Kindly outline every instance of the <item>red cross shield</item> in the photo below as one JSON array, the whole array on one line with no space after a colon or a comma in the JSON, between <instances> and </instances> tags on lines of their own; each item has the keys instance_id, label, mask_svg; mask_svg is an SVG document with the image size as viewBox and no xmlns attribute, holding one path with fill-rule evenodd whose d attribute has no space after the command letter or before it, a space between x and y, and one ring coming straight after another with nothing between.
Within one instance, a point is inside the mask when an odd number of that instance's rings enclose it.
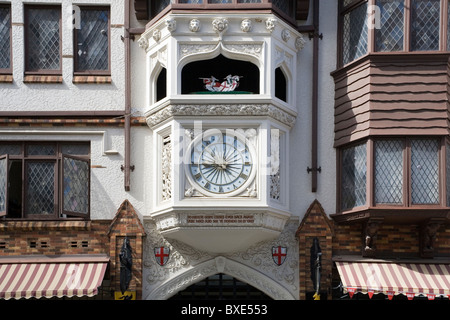
<instances>
[{"instance_id":1,"label":"red cross shield","mask_svg":"<svg viewBox=\"0 0 450 320\"><path fill-rule=\"evenodd\" d=\"M160 266L164 266L167 262L169 258L170 253L170 249L166 247L157 247L155 248L154 249L154 253L156 261Z\"/></svg>"},{"instance_id":2,"label":"red cross shield","mask_svg":"<svg viewBox=\"0 0 450 320\"><path fill-rule=\"evenodd\" d=\"M272 247L272 257L274 262L279 266L285 261L287 253L287 249L286 247L278 246L276 247Z\"/></svg>"}]
</instances>

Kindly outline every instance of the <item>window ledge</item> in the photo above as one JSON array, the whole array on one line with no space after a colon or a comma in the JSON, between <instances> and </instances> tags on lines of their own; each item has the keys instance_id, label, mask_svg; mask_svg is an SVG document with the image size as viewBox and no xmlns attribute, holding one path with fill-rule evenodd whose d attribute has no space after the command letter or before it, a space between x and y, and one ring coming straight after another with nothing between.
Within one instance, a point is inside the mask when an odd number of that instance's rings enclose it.
<instances>
[{"instance_id":1,"label":"window ledge","mask_svg":"<svg viewBox=\"0 0 450 320\"><path fill-rule=\"evenodd\" d=\"M91 221L2 221L0 224L0 231L30 231L41 230L46 231L53 230L57 231L72 230L90 230L91 226Z\"/></svg>"},{"instance_id":2,"label":"window ledge","mask_svg":"<svg viewBox=\"0 0 450 320\"><path fill-rule=\"evenodd\" d=\"M413 207L385 208L363 207L342 213L331 214L330 216L337 224L354 223L358 223L365 222L369 219L374 218L383 218L383 221L396 224L419 224L432 219L441 219L450 222L450 207L432 206L423 207L419 206Z\"/></svg>"},{"instance_id":3,"label":"window ledge","mask_svg":"<svg viewBox=\"0 0 450 320\"><path fill-rule=\"evenodd\" d=\"M78 84L109 84L112 82L111 77L112 76L94 76L90 75L88 76L74 76L72 82Z\"/></svg>"},{"instance_id":4,"label":"window ledge","mask_svg":"<svg viewBox=\"0 0 450 320\"><path fill-rule=\"evenodd\" d=\"M64 78L60 75L25 75L23 81L25 83L62 83Z\"/></svg>"},{"instance_id":5,"label":"window ledge","mask_svg":"<svg viewBox=\"0 0 450 320\"><path fill-rule=\"evenodd\" d=\"M0 83L13 83L13 76L10 74L0 74Z\"/></svg>"}]
</instances>

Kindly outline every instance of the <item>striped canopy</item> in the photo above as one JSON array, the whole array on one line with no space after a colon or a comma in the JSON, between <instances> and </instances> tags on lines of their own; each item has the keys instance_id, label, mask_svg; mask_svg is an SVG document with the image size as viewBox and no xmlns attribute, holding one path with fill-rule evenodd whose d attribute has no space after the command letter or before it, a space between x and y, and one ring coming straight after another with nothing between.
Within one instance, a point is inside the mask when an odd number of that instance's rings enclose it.
<instances>
[{"instance_id":1,"label":"striped canopy","mask_svg":"<svg viewBox=\"0 0 450 320\"><path fill-rule=\"evenodd\" d=\"M46 261L28 262L26 260L13 263L3 263L0 261L0 299L40 298L44 297L48 298L53 297L93 296L97 294L105 273L107 262L103 261L69 262L50 262Z\"/></svg>"},{"instance_id":2,"label":"striped canopy","mask_svg":"<svg viewBox=\"0 0 450 320\"><path fill-rule=\"evenodd\" d=\"M400 263L378 262L346 262L338 261L336 264L345 292L348 292L350 296L357 292L367 293L371 296L375 293L384 293L391 299L393 295L400 294L405 294L410 300L415 296L422 295L426 296L430 299L434 299L435 296L450 296L450 264L424 263Z\"/></svg>"}]
</instances>

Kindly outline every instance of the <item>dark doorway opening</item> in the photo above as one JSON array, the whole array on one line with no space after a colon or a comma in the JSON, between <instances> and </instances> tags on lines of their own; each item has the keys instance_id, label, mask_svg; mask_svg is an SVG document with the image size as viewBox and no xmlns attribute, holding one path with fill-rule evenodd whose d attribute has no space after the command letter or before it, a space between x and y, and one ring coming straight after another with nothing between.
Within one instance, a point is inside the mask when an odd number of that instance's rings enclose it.
<instances>
[{"instance_id":1,"label":"dark doorway opening","mask_svg":"<svg viewBox=\"0 0 450 320\"><path fill-rule=\"evenodd\" d=\"M271 298L263 292L246 283L239 280L231 276L221 273L214 275L206 278L190 286L184 290L179 292L170 299L172 300L271 300Z\"/></svg>"}]
</instances>

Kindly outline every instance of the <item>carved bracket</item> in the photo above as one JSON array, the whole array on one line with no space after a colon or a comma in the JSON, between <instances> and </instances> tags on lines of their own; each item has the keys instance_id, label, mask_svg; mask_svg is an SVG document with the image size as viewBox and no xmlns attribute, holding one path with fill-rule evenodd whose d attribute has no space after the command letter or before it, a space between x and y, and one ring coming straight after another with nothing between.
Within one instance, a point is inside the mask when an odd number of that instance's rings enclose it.
<instances>
[{"instance_id":1,"label":"carved bracket","mask_svg":"<svg viewBox=\"0 0 450 320\"><path fill-rule=\"evenodd\" d=\"M420 230L420 251L421 257L426 258L432 258L434 255L434 246L436 239L436 235L438 230L441 226L444 220L441 219L430 219L421 225Z\"/></svg>"},{"instance_id":2,"label":"carved bracket","mask_svg":"<svg viewBox=\"0 0 450 320\"><path fill-rule=\"evenodd\" d=\"M365 234L364 235L364 241L363 256L366 257L371 257L375 256L376 251L376 247L375 243L379 229L381 225L383 222L384 218L370 218L367 222L364 229Z\"/></svg>"}]
</instances>

